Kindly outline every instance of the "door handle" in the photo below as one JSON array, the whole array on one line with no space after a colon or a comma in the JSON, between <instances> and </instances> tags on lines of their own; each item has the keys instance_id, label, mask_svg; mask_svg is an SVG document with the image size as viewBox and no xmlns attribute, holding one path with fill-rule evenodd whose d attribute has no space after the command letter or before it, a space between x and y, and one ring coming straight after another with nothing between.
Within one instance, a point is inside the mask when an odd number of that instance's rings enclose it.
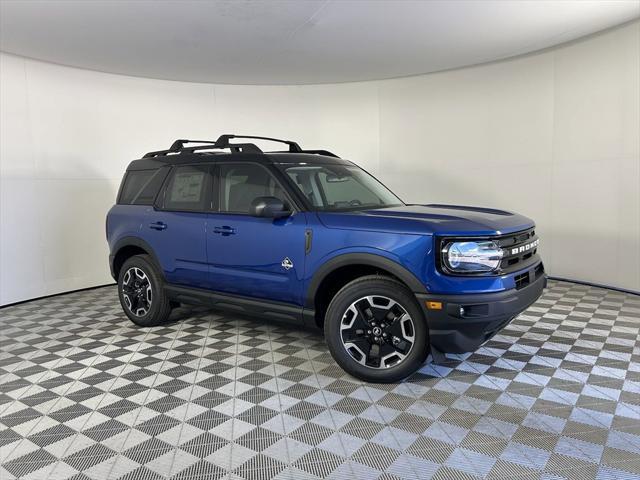
<instances>
[{"instance_id":1,"label":"door handle","mask_svg":"<svg viewBox=\"0 0 640 480\"><path fill-rule=\"evenodd\" d=\"M167 228L167 224L166 224L163 222L154 222L149 224L149 228L157 230L164 230Z\"/></svg>"},{"instance_id":2,"label":"door handle","mask_svg":"<svg viewBox=\"0 0 640 480\"><path fill-rule=\"evenodd\" d=\"M213 228L213 233L218 234L225 236L231 235L236 233L236 229L232 227L228 226L217 226Z\"/></svg>"}]
</instances>

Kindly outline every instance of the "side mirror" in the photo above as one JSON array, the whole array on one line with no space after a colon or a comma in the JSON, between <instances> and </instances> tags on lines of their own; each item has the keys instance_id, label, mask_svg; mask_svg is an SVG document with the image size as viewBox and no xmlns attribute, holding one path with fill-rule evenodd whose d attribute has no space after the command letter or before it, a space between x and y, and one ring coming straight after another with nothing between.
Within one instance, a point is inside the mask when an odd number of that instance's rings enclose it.
<instances>
[{"instance_id":1,"label":"side mirror","mask_svg":"<svg viewBox=\"0 0 640 480\"><path fill-rule=\"evenodd\" d=\"M281 199L271 196L261 196L263 197L258 197L253 200L249 209L249 214L256 217L273 218L275 219L290 216L291 212Z\"/></svg>"}]
</instances>

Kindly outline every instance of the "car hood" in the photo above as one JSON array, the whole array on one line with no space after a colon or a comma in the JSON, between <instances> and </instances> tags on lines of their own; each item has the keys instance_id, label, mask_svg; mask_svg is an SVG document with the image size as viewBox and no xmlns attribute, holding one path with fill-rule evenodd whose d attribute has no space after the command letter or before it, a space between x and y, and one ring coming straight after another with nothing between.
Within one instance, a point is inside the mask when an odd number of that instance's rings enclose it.
<instances>
[{"instance_id":1,"label":"car hood","mask_svg":"<svg viewBox=\"0 0 640 480\"><path fill-rule=\"evenodd\" d=\"M501 210L487 208L452 205L404 205L402 206L351 212L317 212L321 221L327 228L334 228L418 234L457 235L494 235L514 232L533 227L535 223L530 219L519 214Z\"/></svg>"}]
</instances>

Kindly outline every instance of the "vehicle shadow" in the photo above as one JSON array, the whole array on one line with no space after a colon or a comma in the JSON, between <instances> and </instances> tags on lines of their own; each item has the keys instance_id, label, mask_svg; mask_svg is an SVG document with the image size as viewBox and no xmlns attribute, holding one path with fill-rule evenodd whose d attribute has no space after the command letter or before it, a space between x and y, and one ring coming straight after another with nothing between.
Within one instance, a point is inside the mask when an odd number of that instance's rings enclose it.
<instances>
[{"instance_id":1,"label":"vehicle shadow","mask_svg":"<svg viewBox=\"0 0 640 480\"><path fill-rule=\"evenodd\" d=\"M227 322L235 320L241 321L244 323L255 324L256 328L267 325L278 328L289 329L292 331L302 331L309 334L315 334L320 338L324 338L324 331L320 328L310 327L301 323L293 323L271 318L267 319L262 318L258 314L254 315L247 314L220 309L213 307L205 307L185 305L181 305L180 307L173 309L166 324L167 325L175 324L188 319L201 318L208 321L214 321L222 319ZM211 320L212 315L218 318Z\"/></svg>"},{"instance_id":2,"label":"vehicle shadow","mask_svg":"<svg viewBox=\"0 0 640 480\"><path fill-rule=\"evenodd\" d=\"M305 348L324 349L323 357L333 364L329 367L322 365L324 375L347 381L351 383L368 384L368 382L356 378L344 371L330 360L330 353L324 342L324 331L319 328L313 328L300 324L294 324L273 319L266 320L258 315L249 315L208 307L203 307L184 305L173 310L165 326L175 326L181 322L185 322L192 326L198 325L204 329L208 323L213 328L236 328L245 335L253 336L261 334L256 332L270 332L278 337L283 336L301 341ZM435 363L430 354L424 363L415 373L402 380L388 385L397 385L405 383L420 385L430 388L436 382L452 375L460 376L462 372L456 372L456 368L466 361L472 353L455 355L449 354L444 358ZM253 331L253 334L246 333Z\"/></svg>"}]
</instances>

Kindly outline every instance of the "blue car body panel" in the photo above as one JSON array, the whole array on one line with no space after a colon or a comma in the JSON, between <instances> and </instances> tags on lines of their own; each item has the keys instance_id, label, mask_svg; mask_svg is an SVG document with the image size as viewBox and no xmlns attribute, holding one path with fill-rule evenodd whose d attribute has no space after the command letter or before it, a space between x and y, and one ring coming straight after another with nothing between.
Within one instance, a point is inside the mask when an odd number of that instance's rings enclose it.
<instances>
[{"instance_id":1,"label":"blue car body panel","mask_svg":"<svg viewBox=\"0 0 640 480\"><path fill-rule=\"evenodd\" d=\"M302 285L305 269L305 248L304 238L306 226L306 215L302 211L291 216L277 220L240 215L212 213L207 216L212 231L207 235L207 245L209 269L209 288L216 291L301 305ZM215 227L230 227L233 233L214 233ZM281 267L285 258L289 259L292 266L288 269Z\"/></svg>"},{"instance_id":2,"label":"blue car body panel","mask_svg":"<svg viewBox=\"0 0 640 480\"><path fill-rule=\"evenodd\" d=\"M352 215L340 213L320 214L313 213L309 215L309 227L313 232L313 247L307 259L307 265L305 275L305 290L307 289L317 271L326 263L343 255L356 254L368 254L378 256L396 263L419 279L422 272L427 272L432 248L432 235L420 235L408 233L392 233L382 230L349 228L349 219ZM346 228L329 228L325 225L334 221L343 224Z\"/></svg>"},{"instance_id":3,"label":"blue car body panel","mask_svg":"<svg viewBox=\"0 0 640 480\"><path fill-rule=\"evenodd\" d=\"M465 294L496 292L515 288L514 278L518 271L502 276L465 277L444 275L436 268L434 236L481 236L511 233L533 227L534 223L525 217L508 213L486 216L481 222L479 213L473 213L467 221L456 209L454 214L435 213L439 208L412 206L352 213L334 213L300 212L291 217L275 220L240 215L166 212L154 211L153 207L115 205L110 213L110 222L114 227L109 236L112 246L123 236L138 235L153 247L168 282L182 285L300 305L304 305L305 293L318 269L327 262L341 255L365 253L382 257L398 264L420 280L428 293ZM305 256L305 229L311 230L313 236L311 252ZM213 233L213 226L231 226L236 233L227 235ZM165 230L154 230L147 226L156 221L163 221L168 225ZM284 258L289 258L294 266L289 270L284 270L281 265Z\"/></svg>"},{"instance_id":4,"label":"blue car body panel","mask_svg":"<svg viewBox=\"0 0 640 480\"><path fill-rule=\"evenodd\" d=\"M199 288L210 288L209 271L206 248L207 213L200 213L157 211L153 207L132 205L116 205L109 211L108 228L108 238L111 251L115 249L120 240L126 237L135 237L150 246L156 259L160 263L166 282ZM157 230L149 226L161 222L167 226L162 230Z\"/></svg>"}]
</instances>

